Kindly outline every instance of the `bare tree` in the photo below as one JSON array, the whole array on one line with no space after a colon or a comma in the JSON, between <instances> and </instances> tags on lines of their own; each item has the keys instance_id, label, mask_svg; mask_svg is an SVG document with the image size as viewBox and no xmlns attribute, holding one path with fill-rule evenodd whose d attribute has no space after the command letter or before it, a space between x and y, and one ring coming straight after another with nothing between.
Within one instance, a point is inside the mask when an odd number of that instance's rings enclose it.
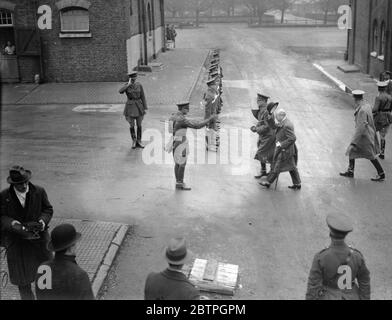
<instances>
[{"instance_id":1,"label":"bare tree","mask_svg":"<svg viewBox=\"0 0 392 320\"><path fill-rule=\"evenodd\" d=\"M204 12L210 9L213 3L213 0L182 0L184 3L186 9L195 13L196 21L196 25L198 28L199 24L199 21L200 13Z\"/></svg>"},{"instance_id":2,"label":"bare tree","mask_svg":"<svg viewBox=\"0 0 392 320\"><path fill-rule=\"evenodd\" d=\"M323 12L324 14L324 24L327 24L328 20L328 15L330 12L337 13L337 11L340 5L347 4L348 1L346 0L314 0L313 3L316 3Z\"/></svg>"},{"instance_id":3,"label":"bare tree","mask_svg":"<svg viewBox=\"0 0 392 320\"><path fill-rule=\"evenodd\" d=\"M214 7L225 11L228 17L229 16L234 16L235 14L235 9L238 4L239 4L239 0L216 0L212 3L214 3Z\"/></svg>"},{"instance_id":4,"label":"bare tree","mask_svg":"<svg viewBox=\"0 0 392 320\"><path fill-rule=\"evenodd\" d=\"M172 17L175 17L176 15L184 10L184 1L182 0L165 0L165 10L166 10L171 13Z\"/></svg>"},{"instance_id":5,"label":"bare tree","mask_svg":"<svg viewBox=\"0 0 392 320\"><path fill-rule=\"evenodd\" d=\"M281 11L281 23L285 22L284 21L284 16L287 9L289 9L296 0L274 0L276 1L272 1L271 4L272 8L273 8L277 9Z\"/></svg>"},{"instance_id":6,"label":"bare tree","mask_svg":"<svg viewBox=\"0 0 392 320\"><path fill-rule=\"evenodd\" d=\"M246 5L249 9L251 12L252 16L257 16L258 18L258 23L261 24L262 22L262 18L265 12L271 8L272 2L271 0L246 0Z\"/></svg>"}]
</instances>

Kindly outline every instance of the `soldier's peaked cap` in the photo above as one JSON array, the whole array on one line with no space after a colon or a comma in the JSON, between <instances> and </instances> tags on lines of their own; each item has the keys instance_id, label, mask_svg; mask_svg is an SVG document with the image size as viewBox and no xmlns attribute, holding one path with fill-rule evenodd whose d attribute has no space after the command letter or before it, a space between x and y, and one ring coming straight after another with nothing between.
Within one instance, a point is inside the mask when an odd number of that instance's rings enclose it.
<instances>
[{"instance_id":1,"label":"soldier's peaked cap","mask_svg":"<svg viewBox=\"0 0 392 320\"><path fill-rule=\"evenodd\" d=\"M353 90L352 93L353 96L356 97L362 97L365 93L364 91L360 90Z\"/></svg>"},{"instance_id":2,"label":"soldier's peaked cap","mask_svg":"<svg viewBox=\"0 0 392 320\"><path fill-rule=\"evenodd\" d=\"M351 219L347 216L343 214L337 213L332 213L327 216L326 221L329 228L333 231L335 231L346 234L352 231L353 231L353 225Z\"/></svg>"},{"instance_id":3,"label":"soldier's peaked cap","mask_svg":"<svg viewBox=\"0 0 392 320\"><path fill-rule=\"evenodd\" d=\"M137 71L133 71L129 73L128 76L131 78L137 77Z\"/></svg>"},{"instance_id":4,"label":"soldier's peaked cap","mask_svg":"<svg viewBox=\"0 0 392 320\"><path fill-rule=\"evenodd\" d=\"M177 105L179 108L188 107L189 107L190 102L188 101L180 101L182 102L178 102Z\"/></svg>"},{"instance_id":5,"label":"soldier's peaked cap","mask_svg":"<svg viewBox=\"0 0 392 320\"><path fill-rule=\"evenodd\" d=\"M270 97L263 94L257 93L257 98L262 99L269 99Z\"/></svg>"},{"instance_id":6,"label":"soldier's peaked cap","mask_svg":"<svg viewBox=\"0 0 392 320\"><path fill-rule=\"evenodd\" d=\"M388 81L378 81L377 84L378 87L381 88L386 88L388 85Z\"/></svg>"},{"instance_id":7,"label":"soldier's peaked cap","mask_svg":"<svg viewBox=\"0 0 392 320\"><path fill-rule=\"evenodd\" d=\"M208 85L213 84L216 82L216 78L213 78L209 80L205 83Z\"/></svg>"}]
</instances>

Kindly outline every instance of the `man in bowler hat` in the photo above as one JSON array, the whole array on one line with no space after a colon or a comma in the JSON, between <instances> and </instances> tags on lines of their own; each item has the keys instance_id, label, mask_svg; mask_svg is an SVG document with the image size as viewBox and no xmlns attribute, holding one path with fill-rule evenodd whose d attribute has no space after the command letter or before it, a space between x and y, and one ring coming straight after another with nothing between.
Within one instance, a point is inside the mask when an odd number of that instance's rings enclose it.
<instances>
[{"instance_id":1,"label":"man in bowler hat","mask_svg":"<svg viewBox=\"0 0 392 320\"><path fill-rule=\"evenodd\" d=\"M48 226L53 214L53 208L48 199L46 191L41 187L30 182L32 174L30 170L25 170L22 166L15 165L9 171L9 175L7 181L10 185L10 187L1 191L0 196L0 202L1 206L0 215L0 228L2 240L2 244L6 247L7 253L7 258L10 280L12 284L18 286L20 296L22 300L33 300L35 299L31 286L35 279L35 275L38 267L42 262L51 258L51 253L47 248L47 244L49 237L48 231Z\"/></svg>"},{"instance_id":2,"label":"man in bowler hat","mask_svg":"<svg viewBox=\"0 0 392 320\"><path fill-rule=\"evenodd\" d=\"M330 231L331 243L329 247L324 249L315 255L308 279L306 298L308 300L370 300L370 275L361 252L347 245L345 241L347 234L354 230L350 219L342 214L334 213L328 215L326 221Z\"/></svg>"},{"instance_id":3,"label":"man in bowler hat","mask_svg":"<svg viewBox=\"0 0 392 320\"><path fill-rule=\"evenodd\" d=\"M139 82L136 82L138 72L134 71L129 74L129 82L120 89L119 92L121 94L126 93L128 99L125 106L123 114L126 120L130 126L130 132L132 140L132 149L139 148L144 148L144 145L142 143L142 122L147 109L148 109L143 87ZM135 129L135 123L137 126L137 134L136 136Z\"/></svg>"},{"instance_id":4,"label":"man in bowler hat","mask_svg":"<svg viewBox=\"0 0 392 320\"><path fill-rule=\"evenodd\" d=\"M184 238L177 238L171 239L165 250L165 258L169 265L168 268L161 272L157 273L153 272L148 275L145 285L145 300L200 300L200 292L187 278L181 270L184 264L190 262L192 255L186 246L186 242Z\"/></svg>"},{"instance_id":5,"label":"man in bowler hat","mask_svg":"<svg viewBox=\"0 0 392 320\"><path fill-rule=\"evenodd\" d=\"M36 292L38 300L95 300L88 275L83 269L79 267L76 261L76 243L81 239L81 234L75 230L74 226L70 224L62 224L55 227L51 233L51 240L48 245L49 250L56 252L54 260L45 262L41 266L42 270L50 270L51 280L49 286L47 279L42 280L47 274L44 272L40 273L38 270L36 277Z\"/></svg>"}]
</instances>

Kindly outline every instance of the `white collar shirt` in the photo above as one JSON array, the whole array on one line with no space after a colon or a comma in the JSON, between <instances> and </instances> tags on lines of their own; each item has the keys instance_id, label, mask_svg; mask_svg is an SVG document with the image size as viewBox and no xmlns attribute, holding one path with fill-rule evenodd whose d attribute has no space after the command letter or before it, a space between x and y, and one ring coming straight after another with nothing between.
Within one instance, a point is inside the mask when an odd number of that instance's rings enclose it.
<instances>
[{"instance_id":1,"label":"white collar shirt","mask_svg":"<svg viewBox=\"0 0 392 320\"><path fill-rule=\"evenodd\" d=\"M20 202L23 208L25 208L26 197L28 192L29 192L29 187L27 184L27 187L26 191L22 193L15 189L17 188L14 188L14 190L16 194L16 195Z\"/></svg>"}]
</instances>

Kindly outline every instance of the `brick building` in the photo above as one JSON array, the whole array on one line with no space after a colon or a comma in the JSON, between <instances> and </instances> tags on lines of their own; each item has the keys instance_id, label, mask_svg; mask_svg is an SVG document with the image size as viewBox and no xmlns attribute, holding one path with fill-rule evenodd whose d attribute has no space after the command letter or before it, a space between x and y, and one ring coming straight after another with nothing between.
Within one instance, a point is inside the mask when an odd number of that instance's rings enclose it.
<instances>
[{"instance_id":1,"label":"brick building","mask_svg":"<svg viewBox=\"0 0 392 320\"><path fill-rule=\"evenodd\" d=\"M381 72L392 69L392 32L392 1L386 0L351 0L350 3L352 11L352 30L349 30L348 37L348 55L349 63L358 65L362 72L368 73L374 77L378 78Z\"/></svg>"},{"instance_id":2,"label":"brick building","mask_svg":"<svg viewBox=\"0 0 392 320\"><path fill-rule=\"evenodd\" d=\"M2 51L8 41L14 42L16 49L16 56L0 54L2 77L3 81L17 79L23 82L32 82L36 73L45 81L54 82L101 81L124 81L128 72L140 66L145 65L159 53L165 47L164 38L164 0L158 0L0 0L0 43ZM52 17L52 29L39 29L37 22L42 13L38 9L45 5L51 9Z\"/></svg>"}]
</instances>

